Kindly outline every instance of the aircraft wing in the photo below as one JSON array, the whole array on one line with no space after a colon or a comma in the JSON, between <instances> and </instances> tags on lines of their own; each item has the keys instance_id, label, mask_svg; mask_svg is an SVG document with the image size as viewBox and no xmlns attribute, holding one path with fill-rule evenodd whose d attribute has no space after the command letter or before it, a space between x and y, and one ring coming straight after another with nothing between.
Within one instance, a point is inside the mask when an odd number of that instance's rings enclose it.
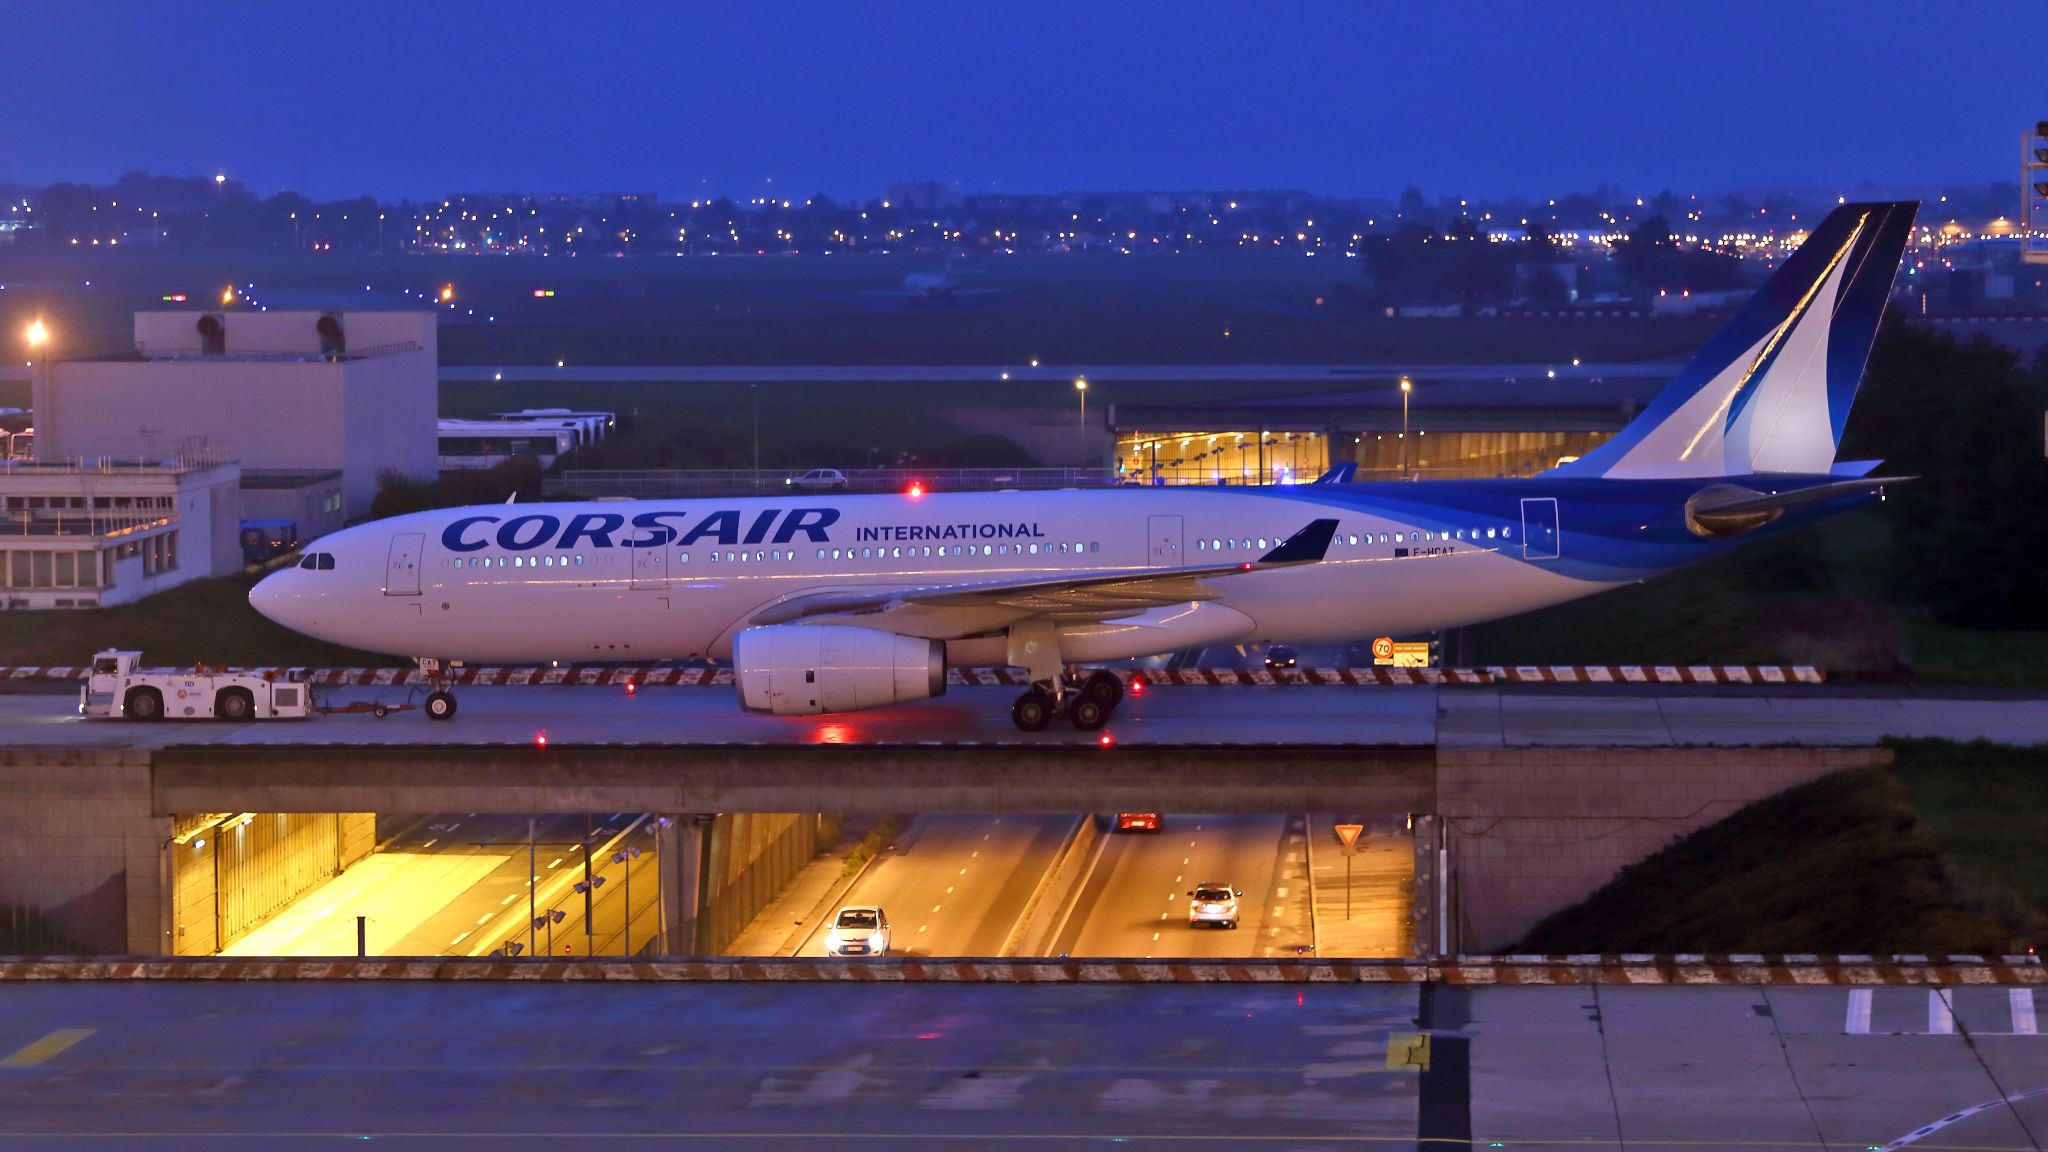
<instances>
[{"instance_id":1,"label":"aircraft wing","mask_svg":"<svg viewBox=\"0 0 2048 1152\"><path fill-rule=\"evenodd\" d=\"M820 617L912 610L981 608L1006 610L1019 616L1054 615L1107 619L1166 604L1222 598L1223 591L1203 583L1203 579L1319 562L1326 553L1338 526L1335 519L1317 519L1256 560L1224 565L1123 569L1082 575L814 593L773 604L747 619L750 626L781 624Z\"/></svg>"}]
</instances>

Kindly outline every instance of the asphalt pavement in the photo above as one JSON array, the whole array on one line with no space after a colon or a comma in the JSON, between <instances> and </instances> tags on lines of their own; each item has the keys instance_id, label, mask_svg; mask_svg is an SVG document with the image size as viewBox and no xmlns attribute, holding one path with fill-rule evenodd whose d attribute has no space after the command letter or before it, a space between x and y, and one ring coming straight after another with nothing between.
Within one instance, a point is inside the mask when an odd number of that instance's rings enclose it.
<instances>
[{"instance_id":1,"label":"asphalt pavement","mask_svg":"<svg viewBox=\"0 0 2048 1152\"><path fill-rule=\"evenodd\" d=\"M1360 984L1114 985L687 984L346 981L107 982L0 985L0 1148L236 1152L241 1149L675 1147L768 1152L826 1147L997 1150L1131 1146L1162 1149L1569 1148L1601 1152L1757 1152L1764 1149L2038 1149L2048 1126L2048 1038L2026 1031L2008 989L1939 990L1955 1004L1948 1031L1930 1027L1928 988L1865 989L1875 1027L1855 1032L1857 991L1838 987L1503 987L1472 990Z\"/></svg>"},{"instance_id":2,"label":"asphalt pavement","mask_svg":"<svg viewBox=\"0 0 2048 1152\"><path fill-rule=\"evenodd\" d=\"M1118 745L1339 745L1440 747L1870 745L1889 737L1934 737L2027 744L2048 742L2048 709L2041 694L1798 687L1739 689L1629 686L1485 687L1249 685L1156 687L1124 699L1106 730ZM543 732L554 745L789 745L823 743L1094 744L1100 736L1057 724L1042 733L1018 732L1008 716L1017 688L953 687L940 699L837 715L780 717L745 713L730 687L654 687L630 697L615 688L568 686L464 687L456 719L436 724L415 711L378 718L364 713L236 724L207 721L128 722L78 717L73 696L37 693L0 695L0 747L150 749L173 745L531 745ZM322 693L330 703L404 698L405 689L349 688Z\"/></svg>"}]
</instances>

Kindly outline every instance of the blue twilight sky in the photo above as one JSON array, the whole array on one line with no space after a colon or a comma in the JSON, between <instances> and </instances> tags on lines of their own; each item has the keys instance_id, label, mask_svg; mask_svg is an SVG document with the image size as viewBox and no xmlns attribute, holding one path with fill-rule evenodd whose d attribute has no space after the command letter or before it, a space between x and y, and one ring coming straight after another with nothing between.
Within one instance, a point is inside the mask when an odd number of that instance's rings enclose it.
<instances>
[{"instance_id":1,"label":"blue twilight sky","mask_svg":"<svg viewBox=\"0 0 2048 1152\"><path fill-rule=\"evenodd\" d=\"M1291 187L1335 194L1391 195L1411 181L1428 193L1544 195L1613 182L1635 190L1943 184L2015 178L2019 133L2048 112L2034 1L1775 0L1235 4L1099 0L668 3L201 3L9 0L0 16L0 181L108 180L131 168L190 175L225 170L262 195L301 184L312 196L432 197L458 190L650 190L670 198L704 193L871 196L892 180L930 178L980 190Z\"/></svg>"}]
</instances>

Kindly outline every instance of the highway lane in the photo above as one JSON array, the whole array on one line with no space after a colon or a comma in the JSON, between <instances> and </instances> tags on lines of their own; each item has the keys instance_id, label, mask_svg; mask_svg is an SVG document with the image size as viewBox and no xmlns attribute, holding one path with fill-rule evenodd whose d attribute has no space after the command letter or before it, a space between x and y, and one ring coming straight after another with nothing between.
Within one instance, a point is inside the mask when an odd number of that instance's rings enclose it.
<instances>
[{"instance_id":1,"label":"highway lane","mask_svg":"<svg viewBox=\"0 0 2048 1152\"><path fill-rule=\"evenodd\" d=\"M1051 954L1121 957L1253 957L1292 953L1296 946L1312 942L1302 816L1166 814L1159 833L1106 834L1101 851L1047 951ZM1189 925L1187 894L1198 882L1221 881L1242 892L1237 930Z\"/></svg>"},{"instance_id":2,"label":"highway lane","mask_svg":"<svg viewBox=\"0 0 2048 1152\"><path fill-rule=\"evenodd\" d=\"M1028 900L1080 818L1062 815L926 815L916 817L889 850L877 857L839 905L878 904L892 924L892 952L909 956L999 956ZM829 916L815 925L796 955L822 955Z\"/></svg>"},{"instance_id":3,"label":"highway lane","mask_svg":"<svg viewBox=\"0 0 2048 1152\"><path fill-rule=\"evenodd\" d=\"M1107 728L1118 745L1298 744L1472 747L1758 745L1789 744L1864 746L1894 735L2030 744L2048 742L2048 710L2041 695L1880 688L1484 687L1467 688L1274 685L1156 687L1126 698ZM172 745L529 745L545 730L551 743L600 745L908 743L1094 744L1099 737L1056 724L1044 733L1019 733L1008 718L1015 687L956 687L937 700L839 715L783 717L744 713L729 687L653 688L629 697L618 689L569 686L461 688L461 714L443 725L410 711L380 719L362 714L240 724L188 721L146 724L77 717L74 694L0 694L0 747L151 749ZM405 690L357 688L324 693L333 703L403 698Z\"/></svg>"}]
</instances>

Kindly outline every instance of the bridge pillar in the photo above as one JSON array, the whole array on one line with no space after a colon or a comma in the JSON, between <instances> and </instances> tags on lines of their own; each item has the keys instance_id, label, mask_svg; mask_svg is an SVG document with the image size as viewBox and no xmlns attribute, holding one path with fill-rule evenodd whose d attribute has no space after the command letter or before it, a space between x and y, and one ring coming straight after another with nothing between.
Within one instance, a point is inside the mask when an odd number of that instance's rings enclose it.
<instances>
[{"instance_id":1,"label":"bridge pillar","mask_svg":"<svg viewBox=\"0 0 2048 1152\"><path fill-rule=\"evenodd\" d=\"M663 818L657 830L658 861L661 877L661 922L663 926L661 953L672 956L690 956L702 954L700 922L704 901L713 814L677 814Z\"/></svg>"}]
</instances>

